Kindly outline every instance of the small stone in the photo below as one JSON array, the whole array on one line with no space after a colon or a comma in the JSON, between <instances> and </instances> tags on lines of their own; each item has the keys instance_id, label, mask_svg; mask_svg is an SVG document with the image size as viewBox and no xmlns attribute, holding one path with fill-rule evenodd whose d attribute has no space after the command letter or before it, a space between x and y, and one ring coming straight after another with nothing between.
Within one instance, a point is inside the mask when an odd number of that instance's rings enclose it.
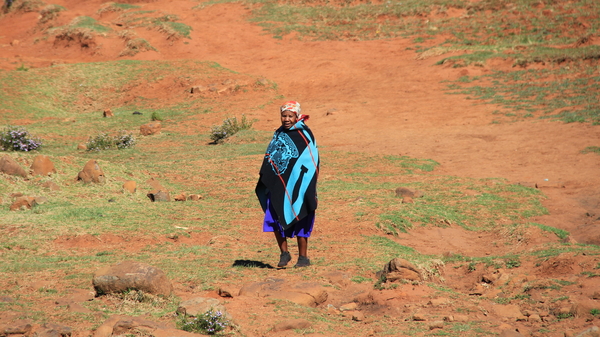
<instances>
[{"instance_id":1,"label":"small stone","mask_svg":"<svg viewBox=\"0 0 600 337\"><path fill-rule=\"evenodd\" d=\"M84 143L79 143L77 147L78 150L87 150L87 145Z\"/></svg>"},{"instance_id":2,"label":"small stone","mask_svg":"<svg viewBox=\"0 0 600 337\"><path fill-rule=\"evenodd\" d=\"M342 311L348 311L355 310L358 306L358 304L354 302L350 302L352 303L343 304L345 305L340 306L339 310Z\"/></svg>"},{"instance_id":3,"label":"small stone","mask_svg":"<svg viewBox=\"0 0 600 337\"><path fill-rule=\"evenodd\" d=\"M359 311L353 311L351 316L353 321L364 321L365 317L364 313L363 313Z\"/></svg>"},{"instance_id":4,"label":"small stone","mask_svg":"<svg viewBox=\"0 0 600 337\"><path fill-rule=\"evenodd\" d=\"M201 195L195 194L191 194L188 196L188 200L195 201L197 201L203 198Z\"/></svg>"},{"instance_id":5,"label":"small stone","mask_svg":"<svg viewBox=\"0 0 600 337\"><path fill-rule=\"evenodd\" d=\"M429 328L430 330L437 329L443 329L444 325L444 322L442 321L434 321L429 324Z\"/></svg>"},{"instance_id":6,"label":"small stone","mask_svg":"<svg viewBox=\"0 0 600 337\"><path fill-rule=\"evenodd\" d=\"M105 109L103 112L103 117L107 118L108 117L113 117L114 115L112 111L110 110L112 109Z\"/></svg>"},{"instance_id":7,"label":"small stone","mask_svg":"<svg viewBox=\"0 0 600 337\"><path fill-rule=\"evenodd\" d=\"M425 315L420 313L414 313L412 317L413 321L425 321L427 320Z\"/></svg>"},{"instance_id":8,"label":"small stone","mask_svg":"<svg viewBox=\"0 0 600 337\"><path fill-rule=\"evenodd\" d=\"M135 193L137 188L137 185L135 181L128 180L130 181L126 181L123 185L123 189L131 193Z\"/></svg>"},{"instance_id":9,"label":"small stone","mask_svg":"<svg viewBox=\"0 0 600 337\"><path fill-rule=\"evenodd\" d=\"M174 197L174 200L177 201L186 201L187 199L187 197L185 193L182 193Z\"/></svg>"}]
</instances>

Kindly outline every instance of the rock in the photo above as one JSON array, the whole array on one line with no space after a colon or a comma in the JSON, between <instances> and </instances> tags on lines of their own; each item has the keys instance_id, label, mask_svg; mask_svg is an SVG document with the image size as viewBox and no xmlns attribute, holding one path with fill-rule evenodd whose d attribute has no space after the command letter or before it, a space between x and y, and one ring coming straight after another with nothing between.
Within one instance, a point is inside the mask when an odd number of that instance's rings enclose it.
<instances>
[{"instance_id":1,"label":"rock","mask_svg":"<svg viewBox=\"0 0 600 337\"><path fill-rule=\"evenodd\" d=\"M87 150L87 145L84 143L79 143L77 147L78 150Z\"/></svg>"},{"instance_id":2,"label":"rock","mask_svg":"<svg viewBox=\"0 0 600 337\"><path fill-rule=\"evenodd\" d=\"M96 329L93 336L96 337L108 337L112 336L113 330L114 325L122 318L118 315L114 315L109 318L100 326Z\"/></svg>"},{"instance_id":3,"label":"rock","mask_svg":"<svg viewBox=\"0 0 600 337\"><path fill-rule=\"evenodd\" d=\"M499 316L507 318L520 318L524 316L521 312L519 307L516 305L495 305L494 308L495 313Z\"/></svg>"},{"instance_id":4,"label":"rock","mask_svg":"<svg viewBox=\"0 0 600 337\"><path fill-rule=\"evenodd\" d=\"M186 201L187 199L187 197L185 193L182 193L174 197L174 200L177 201Z\"/></svg>"},{"instance_id":5,"label":"rock","mask_svg":"<svg viewBox=\"0 0 600 337\"><path fill-rule=\"evenodd\" d=\"M170 202L170 196L168 192L167 191L159 190L153 190L147 194L148 198L153 202Z\"/></svg>"},{"instance_id":6,"label":"rock","mask_svg":"<svg viewBox=\"0 0 600 337\"><path fill-rule=\"evenodd\" d=\"M152 135L159 133L161 130L161 122L159 121L154 121L140 126L140 133L145 136Z\"/></svg>"},{"instance_id":7,"label":"rock","mask_svg":"<svg viewBox=\"0 0 600 337\"><path fill-rule=\"evenodd\" d=\"M20 176L24 178L27 178L27 174L25 170L11 157L8 155L4 155L4 156L0 158L0 172L2 172L9 175Z\"/></svg>"},{"instance_id":8,"label":"rock","mask_svg":"<svg viewBox=\"0 0 600 337\"><path fill-rule=\"evenodd\" d=\"M581 332L574 336L575 337L600 337L600 328L597 327L597 326L593 326Z\"/></svg>"},{"instance_id":9,"label":"rock","mask_svg":"<svg viewBox=\"0 0 600 337\"><path fill-rule=\"evenodd\" d=\"M192 194L188 196L188 200L195 201L201 200L203 197L200 195L196 194Z\"/></svg>"},{"instance_id":10,"label":"rock","mask_svg":"<svg viewBox=\"0 0 600 337\"><path fill-rule=\"evenodd\" d=\"M365 320L365 314L359 311L352 311L351 314L351 318L353 321L357 321L360 322Z\"/></svg>"},{"instance_id":11,"label":"rock","mask_svg":"<svg viewBox=\"0 0 600 337\"><path fill-rule=\"evenodd\" d=\"M412 317L412 320L415 321L426 321L427 319L425 315L421 313L414 313Z\"/></svg>"},{"instance_id":12,"label":"rock","mask_svg":"<svg viewBox=\"0 0 600 337\"><path fill-rule=\"evenodd\" d=\"M298 304L310 307L315 307L327 300L328 294L325 288L319 284L310 282L288 283L282 279L276 279L270 278L262 282L257 282L244 285L240 290L240 296L246 296L269 297L277 299L287 300Z\"/></svg>"},{"instance_id":13,"label":"rock","mask_svg":"<svg viewBox=\"0 0 600 337\"><path fill-rule=\"evenodd\" d=\"M594 319L594 315L591 314L591 310L600 308L597 302L593 300L587 299L583 299L573 303L570 309L570 313L579 318Z\"/></svg>"},{"instance_id":14,"label":"rock","mask_svg":"<svg viewBox=\"0 0 600 337\"><path fill-rule=\"evenodd\" d=\"M286 320L282 322L278 323L273 327L273 331L276 332L288 330L305 329L309 329L312 325L310 322L304 319L289 319L291 320Z\"/></svg>"},{"instance_id":15,"label":"rock","mask_svg":"<svg viewBox=\"0 0 600 337\"><path fill-rule=\"evenodd\" d=\"M96 160L89 160L85 165L83 169L78 173L77 180L86 183L91 183L89 182L98 183L105 183L105 177L103 172L99 166Z\"/></svg>"},{"instance_id":16,"label":"rock","mask_svg":"<svg viewBox=\"0 0 600 337\"><path fill-rule=\"evenodd\" d=\"M393 282L400 280L419 281L423 280L420 272L416 269L417 268L405 259L395 258L386 264L383 269L382 274L386 277L386 281Z\"/></svg>"},{"instance_id":17,"label":"rock","mask_svg":"<svg viewBox=\"0 0 600 337\"><path fill-rule=\"evenodd\" d=\"M537 314L531 314L530 316L529 314L528 321L531 322L541 322L541 317Z\"/></svg>"},{"instance_id":18,"label":"rock","mask_svg":"<svg viewBox=\"0 0 600 337\"><path fill-rule=\"evenodd\" d=\"M189 300L184 301L180 303L177 309L177 313L183 315L194 317L201 315L211 310L214 312L220 312L226 319L231 320L231 316L226 309L221 303L218 299L212 298L201 297L197 297Z\"/></svg>"},{"instance_id":19,"label":"rock","mask_svg":"<svg viewBox=\"0 0 600 337\"><path fill-rule=\"evenodd\" d=\"M52 323L46 323L40 329L35 332L35 337L64 337L71 336L72 332L72 328Z\"/></svg>"},{"instance_id":20,"label":"rock","mask_svg":"<svg viewBox=\"0 0 600 337\"><path fill-rule=\"evenodd\" d=\"M123 185L123 189L129 192L130 193L135 193L136 191L136 182L134 181L128 180L130 181L126 181Z\"/></svg>"},{"instance_id":21,"label":"rock","mask_svg":"<svg viewBox=\"0 0 600 337\"><path fill-rule=\"evenodd\" d=\"M10 45L14 47L14 46L18 46L20 43L20 41L16 39L15 39L11 41L10 44Z\"/></svg>"},{"instance_id":22,"label":"rock","mask_svg":"<svg viewBox=\"0 0 600 337\"><path fill-rule=\"evenodd\" d=\"M413 204L414 202L414 200L410 197L406 196L408 197L403 197L402 199L402 203L405 204Z\"/></svg>"},{"instance_id":23,"label":"rock","mask_svg":"<svg viewBox=\"0 0 600 337\"><path fill-rule=\"evenodd\" d=\"M148 320L144 319L140 317L129 317L118 320L113 327L112 334L118 336L125 335L129 334L131 330L136 330L136 332L144 332L149 333L156 329L160 327L158 323Z\"/></svg>"},{"instance_id":24,"label":"rock","mask_svg":"<svg viewBox=\"0 0 600 337\"><path fill-rule=\"evenodd\" d=\"M22 335L29 335L32 329L32 325L30 322L22 321L18 321L3 327L4 328L0 330L0 335L4 336L5 335L21 334Z\"/></svg>"},{"instance_id":25,"label":"rock","mask_svg":"<svg viewBox=\"0 0 600 337\"><path fill-rule=\"evenodd\" d=\"M107 118L108 117L113 117L114 115L112 111L110 110L112 109L105 109L103 112L103 117Z\"/></svg>"},{"instance_id":26,"label":"rock","mask_svg":"<svg viewBox=\"0 0 600 337\"><path fill-rule=\"evenodd\" d=\"M57 172L52 161L50 160L49 156L43 155L37 155L34 159L32 164L30 168L32 171L33 175L40 175L47 176Z\"/></svg>"},{"instance_id":27,"label":"rock","mask_svg":"<svg viewBox=\"0 0 600 337\"><path fill-rule=\"evenodd\" d=\"M55 183L51 181L48 181L41 184L42 187L47 188L53 191L59 191L60 189L60 187Z\"/></svg>"},{"instance_id":28,"label":"rock","mask_svg":"<svg viewBox=\"0 0 600 337\"><path fill-rule=\"evenodd\" d=\"M9 209L12 211L22 210L26 209L30 209L35 206L37 205L36 198L32 197L19 197L12 203Z\"/></svg>"},{"instance_id":29,"label":"rock","mask_svg":"<svg viewBox=\"0 0 600 337\"><path fill-rule=\"evenodd\" d=\"M428 304L429 305L436 307L445 306L449 304L450 304L450 300L447 298L437 298L429 301Z\"/></svg>"},{"instance_id":30,"label":"rock","mask_svg":"<svg viewBox=\"0 0 600 337\"><path fill-rule=\"evenodd\" d=\"M92 283L98 295L114 293L118 293L133 289L156 295L169 296L172 291L172 284L167 278L164 272L159 269L143 263L131 261L125 261L116 265L103 268L95 273Z\"/></svg>"},{"instance_id":31,"label":"rock","mask_svg":"<svg viewBox=\"0 0 600 337\"><path fill-rule=\"evenodd\" d=\"M437 329L443 329L444 327L444 322L442 321L432 321L428 326L430 330Z\"/></svg>"},{"instance_id":32,"label":"rock","mask_svg":"<svg viewBox=\"0 0 600 337\"><path fill-rule=\"evenodd\" d=\"M201 93L206 92L208 92L210 88L206 86L202 85L196 85L198 86L193 86L190 91L193 94Z\"/></svg>"},{"instance_id":33,"label":"rock","mask_svg":"<svg viewBox=\"0 0 600 337\"><path fill-rule=\"evenodd\" d=\"M341 311L349 311L356 310L356 309L358 306L358 304L354 302L352 302L340 306L339 309Z\"/></svg>"},{"instance_id":34,"label":"rock","mask_svg":"<svg viewBox=\"0 0 600 337\"><path fill-rule=\"evenodd\" d=\"M99 327L94 331L93 337L129 336L133 335L138 336L171 337L187 337L202 336L202 335L167 327L155 322L139 317L122 316L114 315L107 320Z\"/></svg>"}]
</instances>

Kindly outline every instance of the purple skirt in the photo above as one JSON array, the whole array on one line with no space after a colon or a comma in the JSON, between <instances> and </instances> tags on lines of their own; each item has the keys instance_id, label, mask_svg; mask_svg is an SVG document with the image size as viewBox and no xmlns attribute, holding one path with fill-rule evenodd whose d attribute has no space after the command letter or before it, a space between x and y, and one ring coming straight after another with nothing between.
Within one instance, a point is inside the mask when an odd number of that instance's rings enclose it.
<instances>
[{"instance_id":1,"label":"purple skirt","mask_svg":"<svg viewBox=\"0 0 600 337\"><path fill-rule=\"evenodd\" d=\"M315 213L314 211L310 213L305 217L300 220L286 230L284 230L278 220L276 213L271 205L270 196L267 199L267 209L265 213L263 225L263 232L273 232L277 230L281 235L283 237L287 237L292 238L296 236L310 238L313 227L315 219Z\"/></svg>"}]
</instances>

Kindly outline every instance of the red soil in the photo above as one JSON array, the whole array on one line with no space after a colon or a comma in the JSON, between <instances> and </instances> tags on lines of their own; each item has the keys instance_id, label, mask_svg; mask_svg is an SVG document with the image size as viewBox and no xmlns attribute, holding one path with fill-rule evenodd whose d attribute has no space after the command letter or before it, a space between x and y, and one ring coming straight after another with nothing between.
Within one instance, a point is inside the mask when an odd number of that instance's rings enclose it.
<instances>
[{"instance_id":1,"label":"red soil","mask_svg":"<svg viewBox=\"0 0 600 337\"><path fill-rule=\"evenodd\" d=\"M441 164L436 173L478 178L500 177L512 182L537 183L548 197L543 204L551 213L531 220L569 231L577 242L600 244L600 155L580 153L586 146L599 146L600 126L540 120L492 123L496 116L491 113L504 108L492 105L474 104L463 95L444 95L444 80L456 80L462 76L484 74L507 65L502 61L491 62L483 67L455 68L433 64L447 55L418 59L411 40L399 39L371 41L315 42L300 41L288 36L277 40L247 20L249 9L240 4L218 4L199 10L190 9L200 3L187 0L165 0L153 2L140 2L144 10L162 10L178 15L181 21L193 27L190 39L170 41L154 30L138 29L137 34L150 42L159 52L147 51L128 58L150 60L192 59L214 61L234 71L262 76L277 83L279 92L287 98L301 102L304 112L311 115L310 125L321 145L331 149L399 155L432 159ZM94 45L84 48L76 44L55 43L52 39L36 40L43 35L36 27L39 13L11 14L0 18L0 69L13 70L22 64L31 67L44 67L57 63L93 62L118 59L124 44L121 39L97 37ZM452 228L416 229L399 240L425 254L452 252L473 256L494 254L491 235L471 233ZM74 16L89 15L116 30L125 28L115 25L116 13L95 14L104 1L56 0L52 2L70 9L61 14L54 25L67 24ZM277 109L281 102L274 102L262 111L250 111L250 117L259 119L255 128L271 130L277 122ZM233 106L241 111L265 102L250 100ZM540 274L551 275L551 266L539 266ZM102 237L105 242L119 243L118 237ZM86 238L88 244L93 246L95 238ZM78 243L64 241L65 247ZM168 100L169 92L165 90L163 98Z\"/></svg>"}]
</instances>

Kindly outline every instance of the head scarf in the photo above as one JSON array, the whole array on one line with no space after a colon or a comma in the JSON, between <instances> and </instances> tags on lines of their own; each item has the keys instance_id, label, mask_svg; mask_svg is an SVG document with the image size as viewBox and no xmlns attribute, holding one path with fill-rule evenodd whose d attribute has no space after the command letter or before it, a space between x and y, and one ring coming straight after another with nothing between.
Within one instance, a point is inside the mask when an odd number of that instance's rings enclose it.
<instances>
[{"instance_id":1,"label":"head scarf","mask_svg":"<svg viewBox=\"0 0 600 337\"><path fill-rule=\"evenodd\" d=\"M308 115L304 115L301 113L301 109L300 105L301 104L296 101L289 101L280 107L280 113L281 113L287 110L295 113L299 121L303 120L307 120L309 116Z\"/></svg>"}]
</instances>

